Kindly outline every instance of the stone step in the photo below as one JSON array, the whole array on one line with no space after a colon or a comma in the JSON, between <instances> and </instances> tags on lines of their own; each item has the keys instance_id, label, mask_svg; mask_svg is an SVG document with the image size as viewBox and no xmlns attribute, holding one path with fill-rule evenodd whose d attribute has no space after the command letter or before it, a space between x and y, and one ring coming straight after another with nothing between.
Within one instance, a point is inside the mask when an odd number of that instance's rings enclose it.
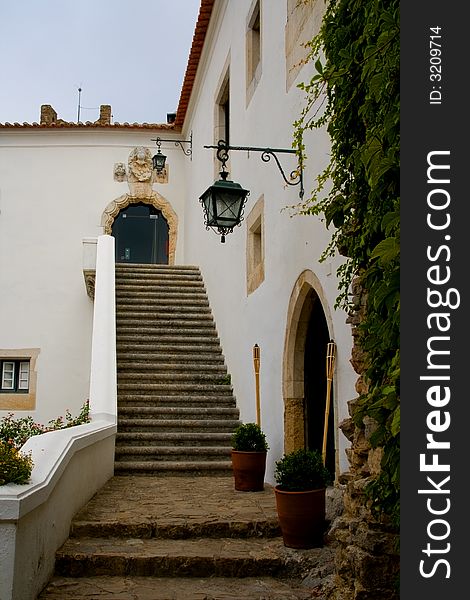
<instances>
[{"instance_id":1,"label":"stone step","mask_svg":"<svg viewBox=\"0 0 470 600\"><path fill-rule=\"evenodd\" d=\"M156 272L160 271L165 272L171 272L194 271L199 273L201 271L197 265L171 265L165 264L143 263L116 263L115 268L116 272L121 271L147 271Z\"/></svg>"},{"instance_id":2,"label":"stone step","mask_svg":"<svg viewBox=\"0 0 470 600\"><path fill-rule=\"evenodd\" d=\"M232 466L231 461L168 461L116 461L114 464L115 475L138 475L154 477L157 476L174 477L178 476L183 477L226 477L232 474Z\"/></svg>"},{"instance_id":3,"label":"stone step","mask_svg":"<svg viewBox=\"0 0 470 600\"><path fill-rule=\"evenodd\" d=\"M118 395L122 392L127 393L132 392L142 394L148 393L168 395L174 394L179 395L185 394L189 396L194 395L209 395L213 394L217 395L232 394L232 389L231 385L218 384L174 383L150 383L138 381L136 382L126 382L122 383L118 382Z\"/></svg>"},{"instance_id":4,"label":"stone step","mask_svg":"<svg viewBox=\"0 0 470 600\"><path fill-rule=\"evenodd\" d=\"M180 520L172 519L166 519L161 522L153 522L149 519L130 523L114 519L96 521L84 519L74 520L70 530L70 537L75 538L85 537L90 538L171 539L175 540L206 537L214 539L225 538L271 538L278 537L281 533L277 517L266 518L255 520L248 517L239 517L229 520L211 514L205 518Z\"/></svg>"},{"instance_id":5,"label":"stone step","mask_svg":"<svg viewBox=\"0 0 470 600\"><path fill-rule=\"evenodd\" d=\"M194 313L185 314L183 313L176 314L172 316L164 315L157 311L139 314L133 313L123 314L121 313L116 316L116 325L119 327L124 327L148 325L156 325L162 327L173 327L176 325L184 327L198 327L200 328L215 327L214 320L210 314L204 314L198 315Z\"/></svg>"},{"instance_id":6,"label":"stone step","mask_svg":"<svg viewBox=\"0 0 470 600\"><path fill-rule=\"evenodd\" d=\"M134 354L138 352L143 353L147 356L151 357L153 355L176 356L176 354L185 355L191 355L191 360L197 360L197 356L205 360L218 356L221 361L223 360L222 350L219 343L205 344L189 343L175 345L150 343L146 341L142 341L138 342L130 340L122 341L118 338L116 341L116 345L118 352L118 361L120 356L125 356L129 353Z\"/></svg>"},{"instance_id":7,"label":"stone step","mask_svg":"<svg viewBox=\"0 0 470 600\"><path fill-rule=\"evenodd\" d=\"M119 406L119 419L130 419L134 418L143 419L172 419L179 418L195 420L196 419L218 419L227 418L236 420L239 416L239 412L238 408L224 407L212 406L214 407L171 407L149 406L131 407Z\"/></svg>"},{"instance_id":8,"label":"stone step","mask_svg":"<svg viewBox=\"0 0 470 600\"><path fill-rule=\"evenodd\" d=\"M180 395L134 394L130 394L118 393L118 407L132 406L137 407L154 406L167 407L181 407L185 406L190 407L199 405L205 406L236 407L236 401L233 395L218 396L214 395L209 396L205 395Z\"/></svg>"},{"instance_id":9,"label":"stone step","mask_svg":"<svg viewBox=\"0 0 470 600\"><path fill-rule=\"evenodd\" d=\"M142 291L120 297L116 296L116 308L120 309L121 305L124 306L134 305L163 311L169 310L170 305L174 307L178 311L182 310L186 307L193 311L202 308L209 309L209 303L206 294L199 294L187 295L151 292L146 292Z\"/></svg>"},{"instance_id":10,"label":"stone step","mask_svg":"<svg viewBox=\"0 0 470 600\"><path fill-rule=\"evenodd\" d=\"M117 341L117 345L120 351L118 354L118 361L136 360L172 363L178 363L185 364L185 362L211 364L225 364L224 358L220 347L212 349L202 346L191 345L186 348L180 346L171 351L159 352L154 345L148 344L135 344L139 351L125 350L123 348L133 344L128 343L120 344Z\"/></svg>"},{"instance_id":11,"label":"stone step","mask_svg":"<svg viewBox=\"0 0 470 600\"><path fill-rule=\"evenodd\" d=\"M178 371L174 368L172 372L167 372L160 370L155 371L148 368L137 369L134 367L125 369L119 362L118 367L118 375L120 383L129 383L135 381L145 383L184 383L193 384L230 385L230 379L228 375L222 373L212 372L207 373L194 371L186 373L183 365Z\"/></svg>"},{"instance_id":12,"label":"stone step","mask_svg":"<svg viewBox=\"0 0 470 600\"><path fill-rule=\"evenodd\" d=\"M148 345L153 343L159 347L167 346L172 344L177 345L189 346L194 345L201 346L214 347L218 350L220 347L220 341L218 337L214 336L201 336L196 334L192 335L181 335L149 334L141 335L133 333L120 333L117 339L119 340L119 344L127 343L131 342L135 344L139 343Z\"/></svg>"},{"instance_id":13,"label":"stone step","mask_svg":"<svg viewBox=\"0 0 470 600\"><path fill-rule=\"evenodd\" d=\"M137 294L141 296L175 298L193 296L202 299L207 297L204 287L200 284L196 285L190 285L186 284L181 286L169 284L165 286L150 283L143 280L142 282L126 283L120 283L118 281L115 285L116 295L119 299L128 295L133 295Z\"/></svg>"},{"instance_id":14,"label":"stone step","mask_svg":"<svg viewBox=\"0 0 470 600\"><path fill-rule=\"evenodd\" d=\"M241 600L312 600L311 590L297 582L292 582L278 578L263 576L238 578L221 577L199 578L125 577L109 576L83 577L77 578L54 576L45 591L38 596L38 600L96 600L107 597L114 598L148 600L202 600L206 599Z\"/></svg>"},{"instance_id":15,"label":"stone step","mask_svg":"<svg viewBox=\"0 0 470 600\"><path fill-rule=\"evenodd\" d=\"M116 461L130 462L163 461L189 462L194 461L211 461L230 460L231 452L231 447L215 446L206 447L202 446L191 447L189 446L182 447L164 446L126 446L116 445L115 457Z\"/></svg>"},{"instance_id":16,"label":"stone step","mask_svg":"<svg viewBox=\"0 0 470 600\"><path fill-rule=\"evenodd\" d=\"M182 336L217 337L218 335L214 322L206 322L182 321L162 321L156 320L152 321L142 320L140 322L130 323L121 321L116 323L116 333L118 336L132 334L138 336L154 335L165 336L171 335L174 336Z\"/></svg>"},{"instance_id":17,"label":"stone step","mask_svg":"<svg viewBox=\"0 0 470 600\"><path fill-rule=\"evenodd\" d=\"M202 311L209 312L211 311L207 297L207 295L201 295L201 297L175 297L179 300L172 302L168 295L162 294L154 294L149 296L145 296L141 294L135 294L120 299L116 298L116 311L130 309L135 310L139 308L146 310L157 310L161 312L189 312Z\"/></svg>"},{"instance_id":18,"label":"stone step","mask_svg":"<svg viewBox=\"0 0 470 600\"><path fill-rule=\"evenodd\" d=\"M199 432L213 432L217 433L222 432L233 432L240 423L240 421L235 419L157 419L120 418L118 415L118 432L179 432L190 431L194 433Z\"/></svg>"},{"instance_id":19,"label":"stone step","mask_svg":"<svg viewBox=\"0 0 470 600\"><path fill-rule=\"evenodd\" d=\"M76 577L108 575L117 576L137 576L164 577L168 576L189 577L239 577L277 575L284 565L282 539L234 539L230 538L173 540L169 539L129 539L127 543L122 545L122 539L82 537L84 538L69 538L57 552L55 570L57 575Z\"/></svg>"},{"instance_id":20,"label":"stone step","mask_svg":"<svg viewBox=\"0 0 470 600\"><path fill-rule=\"evenodd\" d=\"M217 406L221 408L232 408L236 406L236 401L234 395L222 396L168 396L148 394L118 394L118 406L119 410L127 406L132 406L136 408L140 406L153 406L184 407L203 406L207 407L212 406Z\"/></svg>"},{"instance_id":21,"label":"stone step","mask_svg":"<svg viewBox=\"0 0 470 600\"><path fill-rule=\"evenodd\" d=\"M204 287L202 276L195 273L191 274L183 273L148 273L136 272L134 273L118 273L115 279L116 283L127 285L132 285L136 284L141 285L167 285L176 286L183 285Z\"/></svg>"},{"instance_id":22,"label":"stone step","mask_svg":"<svg viewBox=\"0 0 470 600\"><path fill-rule=\"evenodd\" d=\"M147 315L157 315L162 318L172 319L177 318L181 320L188 319L213 319L210 307L206 306L193 307L189 306L185 306L163 305L159 304L158 309L151 304L142 305L141 303L129 304L120 303L117 307L116 312L116 316L122 318L128 317L137 318L143 318Z\"/></svg>"},{"instance_id":23,"label":"stone step","mask_svg":"<svg viewBox=\"0 0 470 600\"><path fill-rule=\"evenodd\" d=\"M180 276L189 275L201 277L201 272L199 268L195 266L175 265L159 265L145 264L139 265L135 263L133 265L129 266L123 263L118 263L116 266L116 277L138 274L151 275L161 275Z\"/></svg>"},{"instance_id":24,"label":"stone step","mask_svg":"<svg viewBox=\"0 0 470 600\"><path fill-rule=\"evenodd\" d=\"M186 446L193 447L197 445L201 445L205 447L229 446L231 443L232 433L210 433L200 432L196 433L188 432L163 432L158 433L154 432L118 432L116 435L116 445L122 445L145 446L150 444L153 446Z\"/></svg>"},{"instance_id":25,"label":"stone step","mask_svg":"<svg viewBox=\"0 0 470 600\"><path fill-rule=\"evenodd\" d=\"M174 326L170 327L159 324L151 325L147 323L140 323L139 325L129 326L122 324L116 327L116 335L121 339L127 339L131 336L140 337L146 339L152 339L159 338L163 341L169 340L192 339L196 338L200 344L202 340L207 340L211 341L218 340L218 334L214 326L204 327L192 327L186 326L176 327Z\"/></svg>"},{"instance_id":26,"label":"stone step","mask_svg":"<svg viewBox=\"0 0 470 600\"><path fill-rule=\"evenodd\" d=\"M169 298L176 298L180 297L184 299L189 297L202 298L207 297L206 290L202 284L195 285L191 285L187 283L178 285L178 284L169 283L164 285L160 285L156 283L135 281L134 283L124 283L116 282L115 287L117 300L135 294L141 295L145 292L150 298L154 295L158 298L165 296Z\"/></svg>"},{"instance_id":27,"label":"stone step","mask_svg":"<svg viewBox=\"0 0 470 600\"><path fill-rule=\"evenodd\" d=\"M169 272L161 271L141 271L143 270L127 271L125 270L116 272L116 281L132 281L138 279L138 280L153 281L186 281L191 282L196 281L202 284L202 277L200 273L195 271L193 272L175 271Z\"/></svg>"},{"instance_id":28,"label":"stone step","mask_svg":"<svg viewBox=\"0 0 470 600\"><path fill-rule=\"evenodd\" d=\"M192 357L188 356L189 364L181 364L180 357L174 357L174 362L161 362L166 358L172 358L165 355L159 355L160 360L153 358L144 361L140 356L136 356L133 361L129 358L118 360L118 372L123 373L127 371L137 372L144 371L149 371L153 373L167 373L169 378L173 372L183 372L187 374L194 372L195 373L212 377L219 376L223 378L227 377L227 369L225 364L192 364Z\"/></svg>"}]
</instances>

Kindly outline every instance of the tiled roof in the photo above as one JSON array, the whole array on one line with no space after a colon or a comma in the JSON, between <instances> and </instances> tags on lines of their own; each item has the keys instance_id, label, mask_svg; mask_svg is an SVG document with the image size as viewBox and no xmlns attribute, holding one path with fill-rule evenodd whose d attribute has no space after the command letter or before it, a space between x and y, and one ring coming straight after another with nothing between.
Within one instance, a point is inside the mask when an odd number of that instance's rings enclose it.
<instances>
[{"instance_id":1,"label":"tiled roof","mask_svg":"<svg viewBox=\"0 0 470 600\"><path fill-rule=\"evenodd\" d=\"M47 124L41 124L36 122L30 123L25 122L23 123L0 123L0 129L15 129L19 128L42 129L86 129L90 128L113 129L155 129L172 131L175 129L174 124L137 123L119 123L105 124L97 122L78 122L80 123L60 121L55 123Z\"/></svg>"},{"instance_id":2,"label":"tiled roof","mask_svg":"<svg viewBox=\"0 0 470 600\"><path fill-rule=\"evenodd\" d=\"M207 31L215 0L201 0L199 13L186 70L174 125L176 129L180 130L183 125L191 95L198 66L204 43Z\"/></svg>"}]
</instances>

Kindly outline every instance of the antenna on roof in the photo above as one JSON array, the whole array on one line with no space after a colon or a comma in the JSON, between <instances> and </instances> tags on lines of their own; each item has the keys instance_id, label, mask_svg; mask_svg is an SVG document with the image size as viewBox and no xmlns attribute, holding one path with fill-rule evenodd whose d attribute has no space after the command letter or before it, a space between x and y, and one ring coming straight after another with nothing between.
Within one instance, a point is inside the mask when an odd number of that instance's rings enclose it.
<instances>
[{"instance_id":1,"label":"antenna on roof","mask_svg":"<svg viewBox=\"0 0 470 600\"><path fill-rule=\"evenodd\" d=\"M78 87L78 108L77 123L81 122L80 121L80 101L82 88L80 87Z\"/></svg>"}]
</instances>

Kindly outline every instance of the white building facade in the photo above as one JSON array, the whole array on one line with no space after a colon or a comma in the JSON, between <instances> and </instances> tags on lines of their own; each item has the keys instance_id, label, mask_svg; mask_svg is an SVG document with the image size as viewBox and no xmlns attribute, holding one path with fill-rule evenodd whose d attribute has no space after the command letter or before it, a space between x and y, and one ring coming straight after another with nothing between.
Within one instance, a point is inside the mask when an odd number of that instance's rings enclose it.
<instances>
[{"instance_id":1,"label":"white building facade","mask_svg":"<svg viewBox=\"0 0 470 600\"><path fill-rule=\"evenodd\" d=\"M219 236L206 230L199 197L217 178L221 166L212 147L221 139L236 147L292 149L293 125L303 107L303 95L296 85L310 77L313 66L298 64L305 53L301 44L311 38L319 26L323 4L320 0L298 6L295 0L203 0L175 122L161 125L113 124L104 105L98 122L86 124L63 123L50 107L43 107L41 124L0 124L0 356L3 388L0 394L0 417L12 411L17 416L31 415L43 424L68 410L75 414L89 395L93 304L84 282L84 261L92 260L93 239L103 234L115 234L114 224L129 206L145 205L161 213L170 227L166 254L148 260L200 266L243 422L255 422L256 412L252 348L258 343L261 354L260 383L261 424L269 443L267 479L273 481L274 463L286 449L321 446L326 397L325 359L327 343L335 341L336 357L332 387L328 461L337 474L347 469L345 450L348 444L337 425L348 416L347 402L355 397L356 376L350 363L352 336L345 312L334 308L338 292L337 270L342 258L319 261L331 235L319 217L297 215L287 208L299 203L299 186L286 185L274 159L264 162L259 151L234 150L229 152L229 177L250 191L242 224L221 244ZM306 195L314 188L316 177L327 164L329 147L326 132L314 131L305 136L307 160L302 173ZM155 138L183 142L163 141L161 148L167 156L167 169L161 176L144 174L141 181L132 161L138 148L156 151ZM295 154L277 154L286 175L298 168ZM29 364L27 390L21 388L23 363ZM11 363L17 371L14 390L8 374ZM123 252L116 259L128 260Z\"/></svg>"}]
</instances>

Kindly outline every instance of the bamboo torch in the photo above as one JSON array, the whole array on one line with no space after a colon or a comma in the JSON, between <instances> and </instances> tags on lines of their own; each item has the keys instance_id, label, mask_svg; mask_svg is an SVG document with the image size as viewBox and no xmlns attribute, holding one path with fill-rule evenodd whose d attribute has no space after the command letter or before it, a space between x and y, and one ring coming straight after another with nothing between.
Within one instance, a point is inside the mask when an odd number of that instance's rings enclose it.
<instances>
[{"instance_id":1,"label":"bamboo torch","mask_svg":"<svg viewBox=\"0 0 470 600\"><path fill-rule=\"evenodd\" d=\"M326 454L327 438L331 396L331 389L336 356L336 344L331 340L327 345L326 366L327 387L326 394L325 416L324 421L323 443L322 448L322 454L323 466L326 462Z\"/></svg>"},{"instance_id":2,"label":"bamboo torch","mask_svg":"<svg viewBox=\"0 0 470 600\"><path fill-rule=\"evenodd\" d=\"M256 401L256 421L258 426L261 427L260 401L259 375L260 367L260 349L258 345L259 344L255 344L253 348L253 360L255 376Z\"/></svg>"}]
</instances>

